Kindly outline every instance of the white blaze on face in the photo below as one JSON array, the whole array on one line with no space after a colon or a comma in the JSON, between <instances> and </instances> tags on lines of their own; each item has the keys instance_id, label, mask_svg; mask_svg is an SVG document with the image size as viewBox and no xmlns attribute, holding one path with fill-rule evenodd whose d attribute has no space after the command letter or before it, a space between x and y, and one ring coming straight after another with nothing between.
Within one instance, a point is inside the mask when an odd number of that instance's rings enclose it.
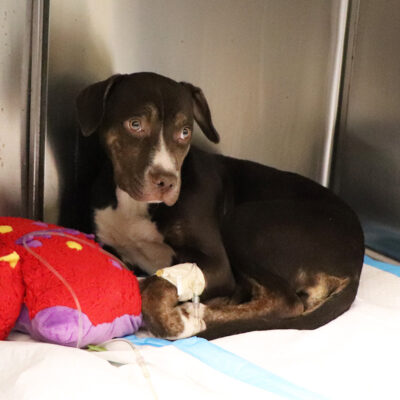
<instances>
[{"instance_id":1,"label":"white blaze on face","mask_svg":"<svg viewBox=\"0 0 400 400\"><path fill-rule=\"evenodd\" d=\"M178 176L177 166L174 158L167 148L162 132L160 133L160 139L151 164L155 167L156 166L165 171L174 175Z\"/></svg>"}]
</instances>

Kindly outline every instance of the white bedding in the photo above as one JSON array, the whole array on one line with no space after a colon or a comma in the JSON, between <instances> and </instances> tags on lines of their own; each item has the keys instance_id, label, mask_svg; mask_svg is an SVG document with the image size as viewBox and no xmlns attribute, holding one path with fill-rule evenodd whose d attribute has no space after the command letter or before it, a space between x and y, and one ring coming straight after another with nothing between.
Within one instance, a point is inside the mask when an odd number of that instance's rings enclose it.
<instances>
[{"instance_id":1,"label":"white bedding","mask_svg":"<svg viewBox=\"0 0 400 400\"><path fill-rule=\"evenodd\" d=\"M124 341L116 341L106 346L110 351L96 353L54 345L34 342L25 335L13 333L8 341L0 342L0 400L115 399L277 399L285 398L296 399L316 398L343 399L400 399L399 374L400 350L398 343L400 336L400 277L364 264L359 292L355 302L347 313L323 327L313 331L280 330L248 333L215 340L214 344L262 368L266 374L274 374L276 378L266 382L267 390L256 387L227 375L172 345L162 347L136 346L137 351ZM278 395L274 387L277 381L284 388L295 387L285 396ZM234 363L228 362L233 375L246 376L246 367L238 370ZM211 360L217 358L223 363L224 357L205 353L204 358ZM119 363L111 365L106 359ZM296 385L306 391L296 390ZM280 377L286 381L279 382Z\"/></svg>"}]
</instances>

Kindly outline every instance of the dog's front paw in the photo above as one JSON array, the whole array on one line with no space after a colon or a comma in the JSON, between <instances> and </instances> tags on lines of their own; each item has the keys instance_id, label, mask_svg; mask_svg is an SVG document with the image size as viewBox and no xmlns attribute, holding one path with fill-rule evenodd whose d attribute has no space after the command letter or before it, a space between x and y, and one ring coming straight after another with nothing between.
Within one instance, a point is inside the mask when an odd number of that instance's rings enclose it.
<instances>
[{"instance_id":1,"label":"dog's front paw","mask_svg":"<svg viewBox=\"0 0 400 400\"><path fill-rule=\"evenodd\" d=\"M167 339L173 340L186 338L193 336L206 329L206 324L204 320L204 317L206 306L200 303L187 302L182 305L177 307L178 312L180 315L183 328L180 333L174 336L169 336Z\"/></svg>"},{"instance_id":2,"label":"dog's front paw","mask_svg":"<svg viewBox=\"0 0 400 400\"><path fill-rule=\"evenodd\" d=\"M179 339L195 335L206 328L204 317L206 308L203 304L188 302L180 305L177 294L177 290L175 286L165 279L155 276L147 277L141 284L142 304L142 310L145 326L154 336L171 339Z\"/></svg>"},{"instance_id":3,"label":"dog's front paw","mask_svg":"<svg viewBox=\"0 0 400 400\"><path fill-rule=\"evenodd\" d=\"M156 275L165 279L174 285L177 289L179 301L187 301L191 299L195 296L200 296L204 290L205 286L205 279L203 273L197 265L193 263L182 263L184 264L179 264L169 267L161 269L156 272Z\"/></svg>"}]
</instances>

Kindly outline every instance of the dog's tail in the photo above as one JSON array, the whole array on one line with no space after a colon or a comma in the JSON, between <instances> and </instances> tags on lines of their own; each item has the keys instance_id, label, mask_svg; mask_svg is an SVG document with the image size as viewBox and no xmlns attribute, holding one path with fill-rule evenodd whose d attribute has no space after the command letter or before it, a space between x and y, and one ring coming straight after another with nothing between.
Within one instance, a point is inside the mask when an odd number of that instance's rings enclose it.
<instances>
[{"instance_id":1,"label":"dog's tail","mask_svg":"<svg viewBox=\"0 0 400 400\"><path fill-rule=\"evenodd\" d=\"M311 312L290 318L278 319L263 317L244 320L240 319L219 324L210 327L197 335L210 340L218 338L251 331L255 331L277 329L285 329L312 330L324 325L338 317L350 308L356 296L359 284L358 280L352 280L344 289L328 298L322 305Z\"/></svg>"}]
</instances>

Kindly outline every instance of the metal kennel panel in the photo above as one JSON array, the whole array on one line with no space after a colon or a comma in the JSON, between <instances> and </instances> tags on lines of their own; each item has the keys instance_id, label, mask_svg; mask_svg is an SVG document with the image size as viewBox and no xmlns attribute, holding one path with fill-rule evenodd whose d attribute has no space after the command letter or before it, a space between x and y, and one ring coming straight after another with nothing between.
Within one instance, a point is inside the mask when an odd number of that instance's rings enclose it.
<instances>
[{"instance_id":1,"label":"metal kennel panel","mask_svg":"<svg viewBox=\"0 0 400 400\"><path fill-rule=\"evenodd\" d=\"M216 147L206 142L200 131L195 134L197 143L204 147L233 156L250 159L283 169L299 172L325 184L329 173L332 136L337 102L337 93L341 64L345 22L348 2L344 0L167 0L52 0L50 4L48 86L48 107L44 183L45 220L57 221L61 215L63 223L72 224L80 194L76 189L76 178L83 172L77 161L78 140L73 102L79 91L87 85L115 73L128 73L140 71L154 71L178 80L188 81L203 88L209 102L217 129L221 135L221 143Z\"/></svg>"},{"instance_id":2,"label":"metal kennel panel","mask_svg":"<svg viewBox=\"0 0 400 400\"><path fill-rule=\"evenodd\" d=\"M393 0L380 1L374 0L352 1L351 19L349 25L348 46L344 79L340 118L338 129L338 139L333 178L333 188L352 205L361 217L368 246L377 251L400 260L400 73L400 2Z\"/></svg>"},{"instance_id":3,"label":"metal kennel panel","mask_svg":"<svg viewBox=\"0 0 400 400\"><path fill-rule=\"evenodd\" d=\"M30 2L23 0L1 0L0 5L0 215L22 216L27 213L28 182L27 177L27 135L28 83L30 37L30 23L31 7Z\"/></svg>"}]
</instances>

